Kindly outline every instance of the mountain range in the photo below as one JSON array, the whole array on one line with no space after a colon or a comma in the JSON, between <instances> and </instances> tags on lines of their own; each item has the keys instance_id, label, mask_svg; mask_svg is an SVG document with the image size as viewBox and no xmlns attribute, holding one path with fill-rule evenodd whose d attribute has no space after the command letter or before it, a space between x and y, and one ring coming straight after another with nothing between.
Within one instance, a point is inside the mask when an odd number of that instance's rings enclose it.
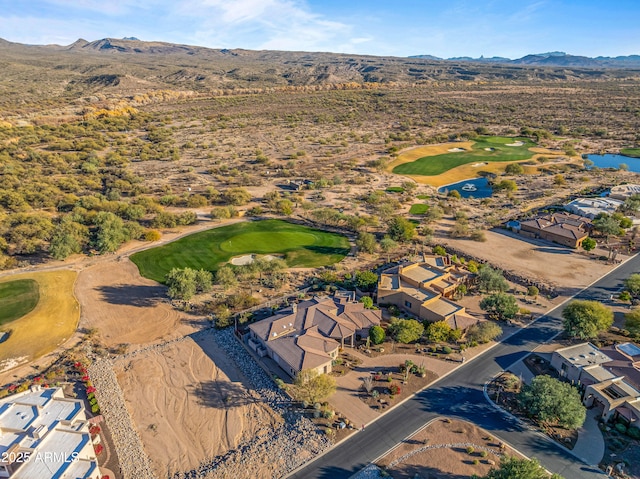
<instances>
[{"instance_id":1,"label":"mountain range","mask_svg":"<svg viewBox=\"0 0 640 479\"><path fill-rule=\"evenodd\" d=\"M455 58L445 60L425 55L416 57L389 57L321 52L309 52L233 49L219 49L155 41L141 41L133 36L122 39L106 38L93 41L79 39L69 45L26 45L0 39L0 111L4 105L29 104L40 101L41 97L68 99L94 94L119 95L133 95L154 90L186 90L194 92L210 92L214 90L301 87L321 87L344 84L406 84L459 81L484 82L525 82L529 83L619 79L640 77L640 56L608 58L591 58L568 55L559 52L527 56L517 60L501 58Z\"/></svg>"},{"instance_id":2,"label":"mountain range","mask_svg":"<svg viewBox=\"0 0 640 479\"><path fill-rule=\"evenodd\" d=\"M596 57L590 57L573 55L562 52L547 52L549 53L530 54L518 59L511 59L503 57L482 57L478 58L466 57L456 57L444 59L431 55L416 55L408 57L410 58L418 58L439 61L481 63L492 63L510 65L520 65L543 66L590 68L636 68L640 67L640 55L636 55L609 57L600 56Z\"/></svg>"}]
</instances>

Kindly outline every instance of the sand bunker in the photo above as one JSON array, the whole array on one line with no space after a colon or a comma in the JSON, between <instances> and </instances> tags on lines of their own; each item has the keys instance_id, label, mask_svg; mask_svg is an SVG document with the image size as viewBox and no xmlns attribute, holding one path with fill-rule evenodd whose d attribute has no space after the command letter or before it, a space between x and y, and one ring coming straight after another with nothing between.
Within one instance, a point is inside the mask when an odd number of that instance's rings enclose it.
<instances>
[{"instance_id":1,"label":"sand bunker","mask_svg":"<svg viewBox=\"0 0 640 479\"><path fill-rule=\"evenodd\" d=\"M250 255L245 255L232 258L229 262L234 265L238 266L251 264L257 259L257 255L253 254L248 254ZM269 261L280 258L280 256L272 255L264 255L259 258Z\"/></svg>"},{"instance_id":2,"label":"sand bunker","mask_svg":"<svg viewBox=\"0 0 640 479\"><path fill-rule=\"evenodd\" d=\"M524 142L520 141L515 141L517 142L506 144L505 146L515 147L519 147L524 145Z\"/></svg>"},{"instance_id":3,"label":"sand bunker","mask_svg":"<svg viewBox=\"0 0 640 479\"><path fill-rule=\"evenodd\" d=\"M467 151L463 148L452 148L447 150L450 152L462 152Z\"/></svg>"},{"instance_id":4,"label":"sand bunker","mask_svg":"<svg viewBox=\"0 0 640 479\"><path fill-rule=\"evenodd\" d=\"M488 164L487 162L477 162L479 163L475 163L470 166L474 167L477 167L484 166Z\"/></svg>"}]
</instances>

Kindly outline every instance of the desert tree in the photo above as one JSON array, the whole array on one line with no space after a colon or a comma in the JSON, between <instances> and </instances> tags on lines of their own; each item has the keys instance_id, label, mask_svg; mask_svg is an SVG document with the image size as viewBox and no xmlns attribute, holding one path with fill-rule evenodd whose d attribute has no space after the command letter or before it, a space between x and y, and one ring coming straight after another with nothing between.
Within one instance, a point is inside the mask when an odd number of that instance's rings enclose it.
<instances>
[{"instance_id":1,"label":"desert tree","mask_svg":"<svg viewBox=\"0 0 640 479\"><path fill-rule=\"evenodd\" d=\"M566 307L562 313L564 330L569 336L581 339L587 339L596 338L600 332L608 330L613 323L614 316L613 311L597 301L579 300L574 300Z\"/></svg>"}]
</instances>

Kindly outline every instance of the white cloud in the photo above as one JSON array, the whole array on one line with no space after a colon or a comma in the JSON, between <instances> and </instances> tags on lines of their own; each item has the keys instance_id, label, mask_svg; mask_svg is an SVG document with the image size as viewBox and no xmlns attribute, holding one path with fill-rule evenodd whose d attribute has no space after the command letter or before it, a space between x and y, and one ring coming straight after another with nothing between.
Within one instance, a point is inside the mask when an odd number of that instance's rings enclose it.
<instances>
[{"instance_id":1,"label":"white cloud","mask_svg":"<svg viewBox=\"0 0 640 479\"><path fill-rule=\"evenodd\" d=\"M314 50L335 49L337 44L341 44L351 35L352 27L342 22L330 20L314 12L304 3L298 0L191 0L177 5L176 13L183 16L203 19L196 22L193 39L208 44L261 49Z\"/></svg>"}]
</instances>

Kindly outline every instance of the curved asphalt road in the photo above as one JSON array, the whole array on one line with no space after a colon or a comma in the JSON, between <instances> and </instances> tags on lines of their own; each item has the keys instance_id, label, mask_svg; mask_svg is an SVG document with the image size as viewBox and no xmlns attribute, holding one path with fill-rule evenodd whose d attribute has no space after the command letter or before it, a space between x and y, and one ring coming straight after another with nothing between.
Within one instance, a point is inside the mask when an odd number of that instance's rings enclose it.
<instances>
[{"instance_id":1,"label":"curved asphalt road","mask_svg":"<svg viewBox=\"0 0 640 479\"><path fill-rule=\"evenodd\" d=\"M545 436L520 425L490 405L483 396L483 385L495 375L516 361L522 359L538 345L550 339L562 329L561 314L567 302L557 308L480 356L461 367L389 412L327 453L286 477L298 479L346 479L398 444L433 418L443 415L465 419L483 428L529 457L536 457L544 467L569 479L601 479L606 476L596 468L586 465ZM636 256L577 295L574 299L587 299L605 301L622 287L624 279L633 273L640 271L640 256Z\"/></svg>"}]
</instances>

